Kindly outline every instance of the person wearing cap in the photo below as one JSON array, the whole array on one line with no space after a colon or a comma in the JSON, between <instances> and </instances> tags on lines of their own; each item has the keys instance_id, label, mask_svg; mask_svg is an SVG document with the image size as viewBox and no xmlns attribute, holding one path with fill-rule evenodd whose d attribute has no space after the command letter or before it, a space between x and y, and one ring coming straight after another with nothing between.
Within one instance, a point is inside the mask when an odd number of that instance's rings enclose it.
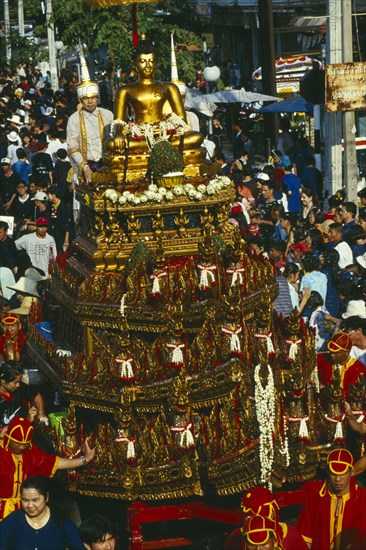
<instances>
[{"instance_id":1,"label":"person wearing cap","mask_svg":"<svg viewBox=\"0 0 366 550\"><path fill-rule=\"evenodd\" d=\"M19 147L21 147L21 139L17 131L13 130L7 135L8 143L10 144L8 145L7 150L6 157L9 158L11 165L12 165L17 162L18 158L16 152Z\"/></svg>"},{"instance_id":2,"label":"person wearing cap","mask_svg":"<svg viewBox=\"0 0 366 550\"><path fill-rule=\"evenodd\" d=\"M54 238L47 233L48 225L48 219L44 217L40 217L36 219L36 230L32 233L24 235L15 241L16 246L18 250L25 249L31 260L33 266L41 270L44 275L48 274L50 261L56 257L56 244Z\"/></svg>"},{"instance_id":3,"label":"person wearing cap","mask_svg":"<svg viewBox=\"0 0 366 550\"><path fill-rule=\"evenodd\" d=\"M224 550L242 550L244 541L248 545L243 548L253 549L248 544L246 526L250 518L255 518L260 516L270 521L275 535L274 541L278 545L273 548L280 548L284 550L306 550L307 546L300 534L294 527L279 521L279 513L280 509L279 504L274 494L266 488L262 486L257 486L245 492L242 498L241 506L244 513L244 526L235 530L230 533L225 542ZM265 539L265 537L256 540L258 545L267 543L259 541ZM259 548L272 548L272 546L259 546ZM253 539L250 544L255 544ZM258 546L253 546L253 548L258 548ZM270 540L269 536L266 540Z\"/></svg>"},{"instance_id":4,"label":"person wearing cap","mask_svg":"<svg viewBox=\"0 0 366 550\"><path fill-rule=\"evenodd\" d=\"M21 229L23 231L35 231L36 227L36 222L34 221L40 217L45 218L50 222L51 214L49 203L49 198L47 193L43 191L37 191L30 199L34 205L32 215L28 218L25 219L23 225Z\"/></svg>"},{"instance_id":5,"label":"person wearing cap","mask_svg":"<svg viewBox=\"0 0 366 550\"><path fill-rule=\"evenodd\" d=\"M81 72L81 83L77 87L77 95L82 107L76 112L70 116L67 125L67 149L69 158L72 166L79 177L84 176L88 183L92 178L92 174L99 166L102 158L103 150L102 152L103 143L107 133L107 129L112 123L114 116L112 112L104 108L98 107L99 92L97 83L91 81L87 65L84 57L80 52Z\"/></svg>"},{"instance_id":6,"label":"person wearing cap","mask_svg":"<svg viewBox=\"0 0 366 550\"><path fill-rule=\"evenodd\" d=\"M245 550L284 550L283 546L279 540L276 531L276 523L269 518L258 515L248 516L245 520L242 529L242 535L244 543L242 542L241 548Z\"/></svg>"},{"instance_id":7,"label":"person wearing cap","mask_svg":"<svg viewBox=\"0 0 366 550\"><path fill-rule=\"evenodd\" d=\"M358 545L365 535L366 523L366 490L356 484L353 474L354 463L352 455L347 449L334 449L327 456L327 481L315 483L309 491L305 502L301 510L296 526L311 550L341 550L350 548L358 550L363 546Z\"/></svg>"},{"instance_id":8,"label":"person wearing cap","mask_svg":"<svg viewBox=\"0 0 366 550\"><path fill-rule=\"evenodd\" d=\"M15 510L20 509L21 504L19 487L26 478L37 475L53 477L57 470L75 469L85 466L94 459L96 449L90 449L87 437L82 445L83 455L77 458L65 458L45 453L32 442L34 429L29 420L23 417L16 416L9 423L4 439L0 440L0 466L1 472L0 495L0 519L3 519Z\"/></svg>"},{"instance_id":9,"label":"person wearing cap","mask_svg":"<svg viewBox=\"0 0 366 550\"><path fill-rule=\"evenodd\" d=\"M336 368L340 371L341 387L346 398L349 398L349 387L354 384L359 376L366 377L366 368L361 362L350 356L350 352L352 347L352 341L349 335L343 332L338 332L332 336L327 345L328 353L317 353L317 364L320 384L324 386L332 383L333 375Z\"/></svg>"},{"instance_id":10,"label":"person wearing cap","mask_svg":"<svg viewBox=\"0 0 366 550\"><path fill-rule=\"evenodd\" d=\"M16 361L20 360L25 346L26 338L23 332L18 315L14 313L6 313L1 320L1 326L3 333L0 337L0 357L2 361L12 360Z\"/></svg>"}]
</instances>

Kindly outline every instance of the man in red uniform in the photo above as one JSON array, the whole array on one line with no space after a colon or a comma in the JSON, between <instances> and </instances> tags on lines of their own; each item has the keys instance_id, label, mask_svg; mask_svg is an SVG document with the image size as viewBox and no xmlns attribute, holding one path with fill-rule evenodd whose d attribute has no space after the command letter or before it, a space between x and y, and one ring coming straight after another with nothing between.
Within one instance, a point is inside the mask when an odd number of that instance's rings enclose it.
<instances>
[{"instance_id":1,"label":"man in red uniform","mask_svg":"<svg viewBox=\"0 0 366 550\"><path fill-rule=\"evenodd\" d=\"M63 458L45 453L32 442L34 428L27 418L14 417L9 424L7 432L4 439L0 440L0 521L12 512L20 508L20 489L23 481L29 477L39 475L53 477L56 471L60 469L72 469L84 466L94 458L95 450L90 449L87 438L83 445L84 456L72 459Z\"/></svg>"},{"instance_id":2,"label":"man in red uniform","mask_svg":"<svg viewBox=\"0 0 366 550\"><path fill-rule=\"evenodd\" d=\"M332 378L335 369L339 368L341 377L341 385L345 398L349 398L349 386L355 384L357 377L361 374L366 378L366 368L362 363L354 358L350 357L350 353L352 346L352 341L348 334L342 332L338 332L332 337L328 343L328 348L329 352L317 354L317 364L320 384L323 386L327 384L332 384Z\"/></svg>"},{"instance_id":3,"label":"man in red uniform","mask_svg":"<svg viewBox=\"0 0 366 550\"><path fill-rule=\"evenodd\" d=\"M20 360L22 352L26 339L21 327L18 315L14 313L8 313L2 318L1 322L3 334L0 338L0 355L3 361L8 359L18 361Z\"/></svg>"},{"instance_id":4,"label":"man in red uniform","mask_svg":"<svg viewBox=\"0 0 366 550\"><path fill-rule=\"evenodd\" d=\"M276 522L268 518L258 515L249 516L245 519L242 531L242 542L241 549L248 550L285 550L285 549L278 537ZM298 547L290 547L294 550Z\"/></svg>"},{"instance_id":5,"label":"man in red uniform","mask_svg":"<svg viewBox=\"0 0 366 550\"><path fill-rule=\"evenodd\" d=\"M257 486L245 493L242 499L242 508L246 518L253 516L261 516L269 519L275 523L277 543L281 546L274 546L286 550L307 550L307 546L301 536L295 528L279 521L279 505L274 495L267 489L261 486ZM225 550L243 550L243 529L237 528L228 537L225 542Z\"/></svg>"},{"instance_id":6,"label":"man in red uniform","mask_svg":"<svg viewBox=\"0 0 366 550\"><path fill-rule=\"evenodd\" d=\"M345 449L335 449L329 453L327 459L328 473L326 482L319 481L310 491L300 514L297 524L297 528L310 548L314 550L338 550L349 549L360 550L364 539L366 526L366 490L356 485L355 480L352 476L354 463L351 453Z\"/></svg>"}]
</instances>

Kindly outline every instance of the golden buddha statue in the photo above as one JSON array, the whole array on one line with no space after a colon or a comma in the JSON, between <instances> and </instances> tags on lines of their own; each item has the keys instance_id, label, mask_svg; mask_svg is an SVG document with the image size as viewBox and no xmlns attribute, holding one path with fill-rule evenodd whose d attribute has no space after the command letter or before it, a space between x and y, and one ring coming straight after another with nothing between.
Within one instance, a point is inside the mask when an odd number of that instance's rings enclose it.
<instances>
[{"instance_id":1,"label":"golden buddha statue","mask_svg":"<svg viewBox=\"0 0 366 550\"><path fill-rule=\"evenodd\" d=\"M115 108L113 128L114 136L106 140L105 145L106 158L107 164L111 164L111 159L121 158L128 152L128 157L147 155L152 148L156 140L160 139L162 131L162 121L170 122L170 128L175 125L175 129L168 131L169 140L173 146L182 148L184 152L185 163L195 161L204 158L204 150L200 147L203 141L202 133L192 131L188 125L181 95L177 86L171 82L160 82L153 80L157 64L157 55L155 47L147 41L143 41L134 49L133 56L134 68L138 77L136 82L128 84L118 90L115 100ZM135 123L129 124L125 122L129 106L133 109ZM167 105L172 114L167 114Z\"/></svg>"}]
</instances>

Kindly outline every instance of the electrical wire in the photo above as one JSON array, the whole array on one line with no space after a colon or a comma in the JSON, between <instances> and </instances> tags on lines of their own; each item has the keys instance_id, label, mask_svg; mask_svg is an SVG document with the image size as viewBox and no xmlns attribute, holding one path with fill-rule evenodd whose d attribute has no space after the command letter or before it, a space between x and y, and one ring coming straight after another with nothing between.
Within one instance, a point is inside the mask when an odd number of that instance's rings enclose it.
<instances>
[{"instance_id":1,"label":"electrical wire","mask_svg":"<svg viewBox=\"0 0 366 550\"><path fill-rule=\"evenodd\" d=\"M353 0L352 4L353 6L354 15L355 25L356 36L357 42L357 46L359 58L359 61L362 61L360 44L359 37L358 19L356 9L355 0Z\"/></svg>"}]
</instances>

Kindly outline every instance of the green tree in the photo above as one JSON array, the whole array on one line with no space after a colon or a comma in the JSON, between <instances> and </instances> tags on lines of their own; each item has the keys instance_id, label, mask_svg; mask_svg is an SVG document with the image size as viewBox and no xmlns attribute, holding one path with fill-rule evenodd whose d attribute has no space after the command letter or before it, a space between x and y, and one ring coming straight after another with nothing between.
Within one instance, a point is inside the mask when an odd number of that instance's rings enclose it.
<instances>
[{"instance_id":1,"label":"green tree","mask_svg":"<svg viewBox=\"0 0 366 550\"><path fill-rule=\"evenodd\" d=\"M85 0L53 0L54 25L58 30L58 39L62 40L66 46L73 48L80 42L87 45L87 51L92 53L102 46L106 47L110 69L122 68L128 71L131 66L132 35L131 6L116 6L92 9ZM194 79L196 66L201 63L202 55L202 41L199 34L202 23L192 0L181 0L177 2L170 0L159 2L159 7L171 15L167 17L157 17L157 4L153 3L143 4L139 3L137 10L138 31L140 35L145 34L158 45L160 59L157 78L170 79L170 32L174 32L175 40L178 45L177 62L180 78L186 80ZM40 21L41 15L33 0L25 0L26 17L38 18L41 24L35 32L46 37L46 23ZM185 21L190 22L190 27L183 28L178 25L181 13L185 13Z\"/></svg>"}]
</instances>

